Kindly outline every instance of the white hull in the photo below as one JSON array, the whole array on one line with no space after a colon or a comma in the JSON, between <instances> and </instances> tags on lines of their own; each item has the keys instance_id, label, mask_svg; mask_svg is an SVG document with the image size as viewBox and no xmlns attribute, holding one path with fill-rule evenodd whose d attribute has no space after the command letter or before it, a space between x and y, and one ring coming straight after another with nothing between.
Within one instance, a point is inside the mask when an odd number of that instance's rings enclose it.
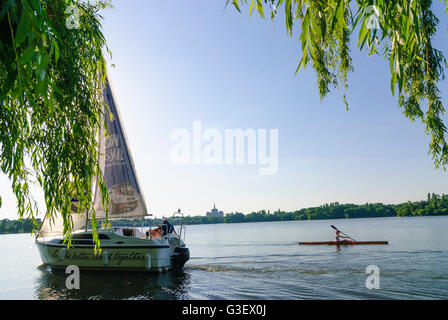
<instances>
[{"instance_id":1,"label":"white hull","mask_svg":"<svg viewBox=\"0 0 448 320\"><path fill-rule=\"evenodd\" d=\"M74 265L82 269L119 271L125 270L132 271L147 271L158 272L169 271L173 266L173 261L172 257L175 248L184 245L173 237L169 237L150 239L120 236L113 232L99 232L103 237L107 236L109 239L100 239L102 253L94 255L92 240L88 239L78 240L72 240L72 247L68 249L66 245L62 243L64 238L55 238L48 241L36 240L36 241L43 263L53 268L64 268L70 265ZM91 233L79 233L78 235L91 235Z\"/></svg>"}]
</instances>

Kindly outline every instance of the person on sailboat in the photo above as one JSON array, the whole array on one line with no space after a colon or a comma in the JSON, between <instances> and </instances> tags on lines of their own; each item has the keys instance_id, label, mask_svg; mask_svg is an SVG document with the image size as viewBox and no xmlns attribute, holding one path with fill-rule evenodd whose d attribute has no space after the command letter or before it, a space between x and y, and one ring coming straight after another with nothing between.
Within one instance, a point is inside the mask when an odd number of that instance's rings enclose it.
<instances>
[{"instance_id":1,"label":"person on sailboat","mask_svg":"<svg viewBox=\"0 0 448 320\"><path fill-rule=\"evenodd\" d=\"M176 230L175 232L174 226L167 220L169 219L164 219L162 222L161 228L163 233L163 236L169 234L169 233L173 233L177 235Z\"/></svg>"}]
</instances>

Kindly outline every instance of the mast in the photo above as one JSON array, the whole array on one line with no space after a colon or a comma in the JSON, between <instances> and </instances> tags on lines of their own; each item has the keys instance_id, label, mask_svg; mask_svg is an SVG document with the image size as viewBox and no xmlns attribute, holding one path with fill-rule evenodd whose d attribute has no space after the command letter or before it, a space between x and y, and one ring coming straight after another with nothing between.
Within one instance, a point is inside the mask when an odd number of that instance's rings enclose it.
<instances>
[{"instance_id":1,"label":"mast","mask_svg":"<svg viewBox=\"0 0 448 320\"><path fill-rule=\"evenodd\" d=\"M88 215L89 215L87 211L86 215L85 226L85 232L89 231L88 230Z\"/></svg>"}]
</instances>

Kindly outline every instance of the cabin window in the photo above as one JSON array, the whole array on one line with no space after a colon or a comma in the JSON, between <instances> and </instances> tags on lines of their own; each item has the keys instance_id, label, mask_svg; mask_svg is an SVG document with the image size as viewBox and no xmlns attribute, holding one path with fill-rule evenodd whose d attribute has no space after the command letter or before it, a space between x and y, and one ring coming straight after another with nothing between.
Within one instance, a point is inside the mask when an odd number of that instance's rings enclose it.
<instances>
[{"instance_id":1,"label":"cabin window","mask_svg":"<svg viewBox=\"0 0 448 320\"><path fill-rule=\"evenodd\" d=\"M134 230L129 228L124 228L123 231L123 235L126 236L133 237L134 235Z\"/></svg>"},{"instance_id":2,"label":"cabin window","mask_svg":"<svg viewBox=\"0 0 448 320\"><path fill-rule=\"evenodd\" d=\"M74 234L72 235L72 239L89 240L93 240L93 238L92 234L80 233L82 234ZM100 234L102 233L98 234L99 239L110 239L110 237L104 234Z\"/></svg>"}]
</instances>

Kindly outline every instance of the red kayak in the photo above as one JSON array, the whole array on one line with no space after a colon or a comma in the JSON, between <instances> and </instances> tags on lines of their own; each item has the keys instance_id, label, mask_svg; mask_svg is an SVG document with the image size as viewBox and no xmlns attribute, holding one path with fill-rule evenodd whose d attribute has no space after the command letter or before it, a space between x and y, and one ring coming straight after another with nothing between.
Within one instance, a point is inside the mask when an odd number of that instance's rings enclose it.
<instances>
[{"instance_id":1,"label":"red kayak","mask_svg":"<svg viewBox=\"0 0 448 320\"><path fill-rule=\"evenodd\" d=\"M355 241L343 240L341 241L332 241L312 242L300 242L297 244L302 245L388 245L388 241Z\"/></svg>"}]
</instances>

